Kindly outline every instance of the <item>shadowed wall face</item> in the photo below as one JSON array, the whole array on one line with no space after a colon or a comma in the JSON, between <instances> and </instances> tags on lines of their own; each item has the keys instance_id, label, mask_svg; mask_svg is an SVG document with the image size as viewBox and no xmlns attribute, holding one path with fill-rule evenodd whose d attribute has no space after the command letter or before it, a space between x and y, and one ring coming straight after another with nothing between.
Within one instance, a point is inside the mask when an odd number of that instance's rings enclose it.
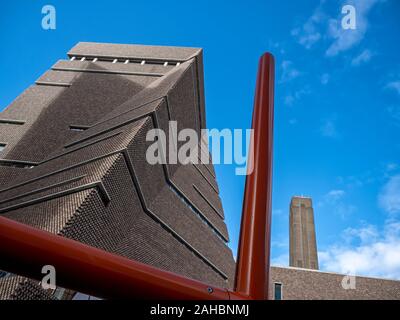
<instances>
[{"instance_id":1,"label":"shadowed wall face","mask_svg":"<svg viewBox=\"0 0 400 320\"><path fill-rule=\"evenodd\" d=\"M290 266L309 269L319 269L318 263L316 239L315 230L314 215L311 198L301 197L293 197L290 206L289 228L290 242L290 260L289 262Z\"/></svg>"}]
</instances>

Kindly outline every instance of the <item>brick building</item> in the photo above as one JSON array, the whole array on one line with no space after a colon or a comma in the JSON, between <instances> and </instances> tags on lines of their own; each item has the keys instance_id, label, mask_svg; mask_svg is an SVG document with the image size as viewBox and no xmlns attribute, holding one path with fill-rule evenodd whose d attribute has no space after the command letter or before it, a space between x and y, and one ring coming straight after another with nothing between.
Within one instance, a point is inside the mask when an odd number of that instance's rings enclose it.
<instances>
[{"instance_id":1,"label":"brick building","mask_svg":"<svg viewBox=\"0 0 400 320\"><path fill-rule=\"evenodd\" d=\"M336 273L302 268L290 267L272 266L270 272L271 281L270 292L272 299L281 300L378 300L400 300L400 281L380 278L359 276L352 276Z\"/></svg>"},{"instance_id":2,"label":"brick building","mask_svg":"<svg viewBox=\"0 0 400 320\"><path fill-rule=\"evenodd\" d=\"M146 133L153 128L160 128L167 132L169 120L177 121L178 129L191 128L197 132L206 127L203 80L202 49L89 43L79 43L68 52L68 59L58 61L0 114L0 214L5 217L148 264L222 287L232 287L235 265L231 250L226 246L229 239L218 188L212 164L167 165L163 164L150 165L145 158L146 151L151 142L146 141ZM44 292L35 281L3 272L0 276L0 299L48 298L63 297L63 293Z\"/></svg>"},{"instance_id":3,"label":"brick building","mask_svg":"<svg viewBox=\"0 0 400 320\"><path fill-rule=\"evenodd\" d=\"M235 264L231 251L227 245L229 239L215 174L212 164L162 164L150 165L144 155L151 142L146 141L146 133L153 128L160 128L167 132L170 119L177 121L178 129L191 128L199 134L201 129L206 128L203 80L202 49L90 43L78 43L68 54L68 59L58 61L0 114L0 215L135 260L206 282L216 286L232 288ZM400 299L400 282L366 277L355 277L355 288L343 288L343 280L347 275L318 271L318 261L314 217L310 198L298 197L292 200L290 211L290 267L271 266L271 295L277 299ZM0 271L0 299L71 299L76 293L59 287L54 291L43 291L37 281Z\"/></svg>"}]
</instances>

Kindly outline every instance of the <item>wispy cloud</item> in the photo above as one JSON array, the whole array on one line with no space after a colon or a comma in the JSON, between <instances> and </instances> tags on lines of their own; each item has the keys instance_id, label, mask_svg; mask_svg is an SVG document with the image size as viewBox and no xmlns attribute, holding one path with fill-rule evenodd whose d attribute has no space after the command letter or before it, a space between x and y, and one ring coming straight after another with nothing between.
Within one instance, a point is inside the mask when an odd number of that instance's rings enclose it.
<instances>
[{"instance_id":1,"label":"wispy cloud","mask_svg":"<svg viewBox=\"0 0 400 320\"><path fill-rule=\"evenodd\" d=\"M326 11L325 5L326 1L321 1L311 15L302 26L292 29L291 34L299 43L307 49L311 49L316 43L320 41L328 44L325 54L330 57L338 55L340 53L350 49L361 42L365 36L369 26L369 15L373 7L378 3L385 0L351 0L347 1L343 1L335 6L335 13ZM356 11L356 29L343 29L341 21L344 16L341 12L341 7L348 4L353 5ZM364 56L359 59L370 59Z\"/></svg>"},{"instance_id":2,"label":"wispy cloud","mask_svg":"<svg viewBox=\"0 0 400 320\"><path fill-rule=\"evenodd\" d=\"M393 90L399 94L400 96L400 80L398 81L392 81L386 84L385 88Z\"/></svg>"},{"instance_id":3,"label":"wispy cloud","mask_svg":"<svg viewBox=\"0 0 400 320\"><path fill-rule=\"evenodd\" d=\"M322 198L323 199L316 204L320 208L325 208L325 211L329 211L334 214L341 217L342 219L346 219L350 215L357 211L357 207L351 204L346 203L345 199L346 193L344 190L334 189L325 194Z\"/></svg>"},{"instance_id":4,"label":"wispy cloud","mask_svg":"<svg viewBox=\"0 0 400 320\"><path fill-rule=\"evenodd\" d=\"M311 93L311 90L308 88L303 88L287 94L284 97L284 104L288 106L293 106L296 102L297 101L301 99L302 97Z\"/></svg>"},{"instance_id":5,"label":"wispy cloud","mask_svg":"<svg viewBox=\"0 0 400 320\"><path fill-rule=\"evenodd\" d=\"M357 56L353 59L352 58L351 65L354 66L358 66L364 63L366 63L370 61L373 56L373 54L370 50L366 49L365 49Z\"/></svg>"},{"instance_id":6,"label":"wispy cloud","mask_svg":"<svg viewBox=\"0 0 400 320\"><path fill-rule=\"evenodd\" d=\"M365 225L359 228L352 228L350 227L344 230L342 234L342 237L347 244L351 244L358 240L362 243L366 243L374 241L376 241L379 235L378 231L376 227L377 226L369 225Z\"/></svg>"},{"instance_id":7,"label":"wispy cloud","mask_svg":"<svg viewBox=\"0 0 400 320\"><path fill-rule=\"evenodd\" d=\"M335 138L338 137L338 134L335 123L333 119L325 119L320 127L320 131L323 137Z\"/></svg>"},{"instance_id":8,"label":"wispy cloud","mask_svg":"<svg viewBox=\"0 0 400 320\"><path fill-rule=\"evenodd\" d=\"M338 181L340 184L345 186L350 189L358 188L363 186L365 182L373 182L369 180L372 178L364 174L362 177L361 177L354 176L338 177Z\"/></svg>"},{"instance_id":9,"label":"wispy cloud","mask_svg":"<svg viewBox=\"0 0 400 320\"><path fill-rule=\"evenodd\" d=\"M286 51L284 47L284 44L279 42L274 42L270 40L269 39L268 45L269 51L271 51L275 53L281 53L279 54L283 55L287 52Z\"/></svg>"},{"instance_id":10,"label":"wispy cloud","mask_svg":"<svg viewBox=\"0 0 400 320\"><path fill-rule=\"evenodd\" d=\"M347 228L342 234L342 238L346 241L330 246L327 250L319 252L320 269L342 273L350 273L359 275L374 276L378 276L387 278L400 279L400 223L396 221L387 221L382 231L375 226L371 225L363 226L359 228Z\"/></svg>"},{"instance_id":11,"label":"wispy cloud","mask_svg":"<svg viewBox=\"0 0 400 320\"><path fill-rule=\"evenodd\" d=\"M282 70L281 74L280 83L282 83L290 81L300 76L301 74L301 72L297 69L294 67L293 62L288 60L284 60L281 64L281 70Z\"/></svg>"},{"instance_id":12,"label":"wispy cloud","mask_svg":"<svg viewBox=\"0 0 400 320\"><path fill-rule=\"evenodd\" d=\"M325 195L325 199L329 201L336 201L340 199L345 195L345 191L343 190L331 190Z\"/></svg>"},{"instance_id":13,"label":"wispy cloud","mask_svg":"<svg viewBox=\"0 0 400 320\"><path fill-rule=\"evenodd\" d=\"M373 276L396 279L400 279L400 223L396 218L396 214L400 212L400 174L390 177L383 187L378 197L379 204L387 213L390 218L385 221L383 227L364 223L360 226L355 228L351 227L344 230L341 234L340 240L319 253L320 269L342 273L349 273L358 275ZM326 194L326 198L333 199L337 202L341 201L345 194L340 190L333 190ZM385 171L393 173L397 168L397 164L390 163L385 166Z\"/></svg>"},{"instance_id":14,"label":"wispy cloud","mask_svg":"<svg viewBox=\"0 0 400 320\"><path fill-rule=\"evenodd\" d=\"M289 124L292 125L293 125L297 124L298 120L295 118L293 118L289 120Z\"/></svg>"},{"instance_id":15,"label":"wispy cloud","mask_svg":"<svg viewBox=\"0 0 400 320\"><path fill-rule=\"evenodd\" d=\"M391 177L396 174L397 171L400 167L396 162L390 161L386 161L381 163L381 165L373 168L368 169L353 175L341 176L336 177L336 181L340 187L344 189L348 192L356 189L362 187L368 187L375 183L383 183L387 181Z\"/></svg>"},{"instance_id":16,"label":"wispy cloud","mask_svg":"<svg viewBox=\"0 0 400 320\"><path fill-rule=\"evenodd\" d=\"M320 24L326 17L324 13L321 4L314 10L313 13L304 24L300 27L292 29L291 35L295 37L300 44L306 48L309 49L317 42L322 38L322 36L319 30L320 28Z\"/></svg>"},{"instance_id":17,"label":"wispy cloud","mask_svg":"<svg viewBox=\"0 0 400 320\"><path fill-rule=\"evenodd\" d=\"M395 175L391 177L388 181L383 187L378 197L378 202L381 208L388 213L393 215L400 213L400 173L399 175Z\"/></svg>"},{"instance_id":18,"label":"wispy cloud","mask_svg":"<svg viewBox=\"0 0 400 320\"><path fill-rule=\"evenodd\" d=\"M341 52L345 51L360 43L363 39L367 31L369 25L368 16L371 10L377 3L381 2L381 0L353 0L351 4L355 7L356 11L356 29L343 29L341 25L341 20L342 16L338 16L337 18L333 19L329 19L328 26L328 35L333 41L326 51L326 56L335 56Z\"/></svg>"}]
</instances>

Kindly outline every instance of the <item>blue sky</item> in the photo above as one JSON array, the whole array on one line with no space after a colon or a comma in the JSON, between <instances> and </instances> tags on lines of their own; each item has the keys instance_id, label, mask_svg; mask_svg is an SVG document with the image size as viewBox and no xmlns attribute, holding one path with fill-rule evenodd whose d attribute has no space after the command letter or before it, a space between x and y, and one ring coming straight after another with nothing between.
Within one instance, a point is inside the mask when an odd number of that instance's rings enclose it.
<instances>
[{"instance_id":1,"label":"blue sky","mask_svg":"<svg viewBox=\"0 0 400 320\"><path fill-rule=\"evenodd\" d=\"M349 272L400 279L400 40L400 3L395 0L311 1L205 1L201 2L177 1L19 1L3 2L0 14L0 111L4 108L56 61L65 57L69 48L80 41L204 47L205 83L207 122L208 128L246 128L250 127L257 61L262 52L271 51L276 57L276 74L272 259L273 263L288 265L288 209L291 195L307 195L313 197L320 264L322 270ZM230 245L236 254L243 194L244 177L236 176L233 165L217 165L216 170L231 239ZM344 4L354 4L357 14L357 30L344 30L340 28L341 10ZM46 31L41 28L41 7L47 4L53 4L57 11L57 30Z\"/></svg>"}]
</instances>

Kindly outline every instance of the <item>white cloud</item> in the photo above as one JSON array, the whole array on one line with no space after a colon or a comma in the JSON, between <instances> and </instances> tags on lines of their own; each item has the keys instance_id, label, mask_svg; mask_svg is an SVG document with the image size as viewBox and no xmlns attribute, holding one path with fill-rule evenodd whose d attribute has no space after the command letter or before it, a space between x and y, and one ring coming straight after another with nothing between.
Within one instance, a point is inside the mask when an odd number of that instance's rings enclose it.
<instances>
[{"instance_id":1,"label":"white cloud","mask_svg":"<svg viewBox=\"0 0 400 320\"><path fill-rule=\"evenodd\" d=\"M358 229L346 229L343 236L358 238L360 243L355 246L349 243L333 245L326 250L319 253L319 260L321 269L328 271L332 271L342 273L348 273L369 276L375 276L396 279L400 279L400 222L392 221L386 223L384 228L380 231L374 226L364 226Z\"/></svg>"},{"instance_id":2,"label":"white cloud","mask_svg":"<svg viewBox=\"0 0 400 320\"><path fill-rule=\"evenodd\" d=\"M301 99L302 97L311 93L311 90L308 88L302 88L304 89L300 89L292 93L287 94L284 98L284 103L289 106L292 106L296 101Z\"/></svg>"},{"instance_id":3,"label":"white cloud","mask_svg":"<svg viewBox=\"0 0 400 320\"><path fill-rule=\"evenodd\" d=\"M362 41L366 33L369 24L368 19L368 15L370 11L377 3L381 2L381 0L353 0L351 4L355 7L356 11L356 29L343 29L341 25L341 19L344 15L340 15L335 19L329 19L328 26L328 35L333 41L333 42L326 51L326 56L335 56L341 52L349 49L356 45Z\"/></svg>"},{"instance_id":4,"label":"white cloud","mask_svg":"<svg viewBox=\"0 0 400 320\"><path fill-rule=\"evenodd\" d=\"M345 195L345 191L343 190L330 190L325 196L326 199L331 200L335 200L335 201L341 198Z\"/></svg>"},{"instance_id":5,"label":"white cloud","mask_svg":"<svg viewBox=\"0 0 400 320\"><path fill-rule=\"evenodd\" d=\"M352 60L351 65L354 66L358 66L362 64L363 63L367 63L371 59L373 55L371 51L367 49L365 49L356 57Z\"/></svg>"},{"instance_id":6,"label":"white cloud","mask_svg":"<svg viewBox=\"0 0 400 320\"><path fill-rule=\"evenodd\" d=\"M384 227L379 228L374 225L369 225L364 223L361 227L355 228L348 228L343 231L341 235L341 240L319 253L319 259L321 270L332 271L342 273L349 273L358 275L373 276L400 280L400 223L396 218L396 214L400 213L400 174L391 176L381 190L378 196L379 205L389 214L390 219L385 221ZM341 206L345 193L340 190L332 190L324 196L325 204L329 204L328 200L331 200L330 206L337 208ZM397 163L390 163L384 168L388 172L393 173L397 168Z\"/></svg>"},{"instance_id":7,"label":"white cloud","mask_svg":"<svg viewBox=\"0 0 400 320\"><path fill-rule=\"evenodd\" d=\"M283 43L275 42L269 40L269 45L268 43L269 50L275 53L279 52L282 55L284 55L286 51L285 50Z\"/></svg>"},{"instance_id":8,"label":"white cloud","mask_svg":"<svg viewBox=\"0 0 400 320\"><path fill-rule=\"evenodd\" d=\"M325 13L326 10L323 7L326 1L321 0L319 4L312 14L302 26L292 29L291 34L297 41L307 49L311 49L318 41L329 41L330 43L326 51L326 56L335 56L341 52L348 50L358 44L362 41L368 29L369 25L368 16L372 8L378 3L385 0L349 0L343 1L335 6L335 11L334 18L329 14ZM342 18L346 16L340 12L343 5L354 5L356 12L356 29L342 29ZM370 59L370 57L360 57L360 59Z\"/></svg>"},{"instance_id":9,"label":"white cloud","mask_svg":"<svg viewBox=\"0 0 400 320\"><path fill-rule=\"evenodd\" d=\"M378 240L377 239L379 235L378 231L376 227L372 225L366 225L366 226L356 229L358 228L348 228L344 230L342 236L346 243L350 244L354 242L354 240L360 240L362 244L363 243L369 243L373 241Z\"/></svg>"},{"instance_id":10,"label":"white cloud","mask_svg":"<svg viewBox=\"0 0 400 320\"><path fill-rule=\"evenodd\" d=\"M332 190L323 196L322 201L317 202L317 206L321 208L324 207L325 209L324 211L330 212L336 215L341 217L343 219L347 218L350 215L357 211L357 207L351 204L347 204L344 199L346 194L344 190Z\"/></svg>"},{"instance_id":11,"label":"white cloud","mask_svg":"<svg viewBox=\"0 0 400 320\"><path fill-rule=\"evenodd\" d=\"M330 75L328 73L324 73L323 75L322 73L321 80L320 78L322 84L325 85L329 82L330 78Z\"/></svg>"},{"instance_id":12,"label":"white cloud","mask_svg":"<svg viewBox=\"0 0 400 320\"><path fill-rule=\"evenodd\" d=\"M389 82L386 86L386 88L394 90L399 94L400 94L400 81L391 81L393 82Z\"/></svg>"},{"instance_id":13,"label":"white cloud","mask_svg":"<svg viewBox=\"0 0 400 320\"><path fill-rule=\"evenodd\" d=\"M298 69L294 68L292 61L286 60L284 60L281 65L282 72L280 82L281 83L287 82L292 80L296 78L301 75L301 73Z\"/></svg>"},{"instance_id":14,"label":"white cloud","mask_svg":"<svg viewBox=\"0 0 400 320\"><path fill-rule=\"evenodd\" d=\"M298 28L294 28L291 32L291 35L295 37L297 41L307 49L309 49L317 42L322 38L322 36L319 30L319 24L326 18L323 12L320 4L314 11L310 18L304 23L302 27Z\"/></svg>"},{"instance_id":15,"label":"white cloud","mask_svg":"<svg viewBox=\"0 0 400 320\"><path fill-rule=\"evenodd\" d=\"M384 185L378 197L378 201L381 208L390 214L395 214L400 213L400 175L395 175L390 178L388 182Z\"/></svg>"}]
</instances>

